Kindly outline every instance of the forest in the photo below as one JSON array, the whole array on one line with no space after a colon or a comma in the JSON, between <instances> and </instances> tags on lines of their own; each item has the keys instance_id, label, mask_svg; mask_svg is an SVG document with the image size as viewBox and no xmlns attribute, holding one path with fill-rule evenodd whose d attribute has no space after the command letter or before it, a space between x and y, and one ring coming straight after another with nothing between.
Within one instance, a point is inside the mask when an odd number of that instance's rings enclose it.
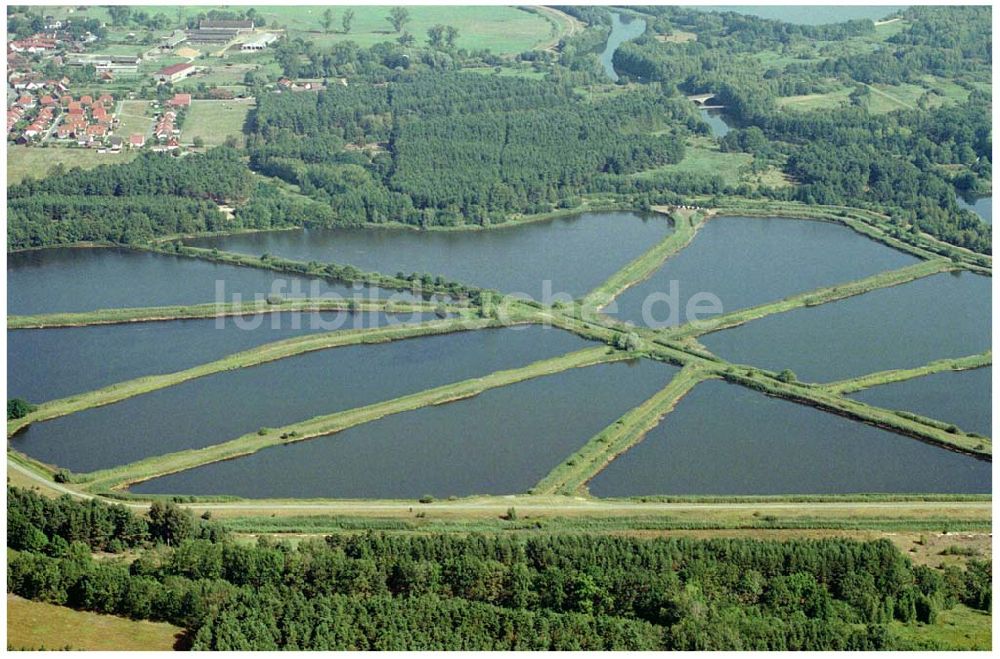
<instances>
[{"instance_id":1,"label":"forest","mask_svg":"<svg viewBox=\"0 0 1000 659\"><path fill-rule=\"evenodd\" d=\"M263 537L254 545L235 542L213 522L196 518L175 504L156 502L144 515L93 500L47 499L25 489L8 489L8 591L30 599L140 619L168 621L188 629L192 650L324 649L686 649L831 650L918 649L889 631L890 621L932 623L939 612L959 604L988 611L991 604L991 564L972 560L965 571L952 565L940 571L914 564L886 540L863 542L839 539L771 541L745 539L697 540L684 538L650 539L579 534L547 535L444 534L398 535L371 532L290 543ZM120 556L95 560L90 553L99 550Z\"/></svg>"},{"instance_id":2,"label":"forest","mask_svg":"<svg viewBox=\"0 0 1000 659\"><path fill-rule=\"evenodd\" d=\"M356 225L394 222L423 227L498 224L517 216L579 207L589 195L603 195L640 210L656 204L708 203L722 195L858 207L885 214L896 238L925 233L956 246L991 254L991 228L957 202L956 194L988 194L991 177L991 21L986 7L913 7L901 12L904 27L883 39L867 19L827 25L797 25L729 12L706 12L675 6L632 7L631 13L646 19L646 33L618 47L613 62L623 80L611 86L598 60L609 30L610 14L605 7L563 8L587 27L561 40L555 51L528 51L511 61L441 43L428 46L387 41L365 48L346 40L324 47L297 37L275 43L273 58L285 76L323 79L323 90L309 93L281 92L262 71L247 74L257 106L247 120L246 150L224 147L179 158L148 153L128 165L108 165L88 172L57 170L45 179L10 187L8 250L78 242L142 243L164 235L243 228ZM750 154L752 171L779 171L787 184L729 183L718 174L683 167L693 137L707 137L708 127L684 95L711 92L735 127L718 145L723 152ZM930 86L913 106L875 113L868 106L877 84ZM788 112L781 99L846 88L851 90L846 105ZM540 77L471 74L503 65L545 74ZM946 104L934 80L947 80L963 92ZM684 31L696 39L662 40ZM234 209L231 217L218 210L222 202Z\"/></svg>"},{"instance_id":3,"label":"forest","mask_svg":"<svg viewBox=\"0 0 1000 659\"><path fill-rule=\"evenodd\" d=\"M340 224L395 221L422 226L496 223L514 214L545 212L559 206L576 206L575 197L598 188L600 180L680 161L684 154L683 135L701 127L685 100L653 88L603 101L581 101L569 85L524 79L450 74L398 75L382 86L333 86L314 95L268 95L261 98L253 120L249 150L253 169L296 185L305 194L332 207Z\"/></svg>"},{"instance_id":4,"label":"forest","mask_svg":"<svg viewBox=\"0 0 1000 659\"><path fill-rule=\"evenodd\" d=\"M989 82L991 39L989 10L984 7L914 7L904 12L908 27L886 40L886 47L858 53L814 47L810 54L784 66L764 66L754 55L805 46L807 40L838 41L871 33L874 28L869 20L821 26L802 26L732 13L710 13L675 7L641 7L651 17L645 35L620 47L614 55L616 69L633 79L675 85L688 94L712 92L742 130L728 140L731 147L743 130L758 129L766 140L751 151L756 157L783 156L783 169L798 185L782 188L760 188L760 196L811 203L854 206L886 212L900 225L982 253L991 253L991 230L972 213L957 206L956 190L989 189L991 174L991 97L974 86L977 81ZM971 91L965 101L932 108L929 96L916 107L883 114L871 114L861 101L874 83L922 82L927 75L951 78ZM780 97L828 92L832 81L856 85L851 107L797 112L782 111L777 102ZM683 43L665 43L654 37L672 34L677 28L695 32L699 39Z\"/></svg>"},{"instance_id":5,"label":"forest","mask_svg":"<svg viewBox=\"0 0 1000 659\"><path fill-rule=\"evenodd\" d=\"M222 203L240 203L251 196L256 185L237 151L228 147L219 147L203 154L196 154L180 159L167 154L145 153L131 163L100 166L91 170L59 170L42 180L30 180L8 187L8 250L88 241L139 244L161 235L238 228L238 221L229 220L218 207Z\"/></svg>"}]
</instances>

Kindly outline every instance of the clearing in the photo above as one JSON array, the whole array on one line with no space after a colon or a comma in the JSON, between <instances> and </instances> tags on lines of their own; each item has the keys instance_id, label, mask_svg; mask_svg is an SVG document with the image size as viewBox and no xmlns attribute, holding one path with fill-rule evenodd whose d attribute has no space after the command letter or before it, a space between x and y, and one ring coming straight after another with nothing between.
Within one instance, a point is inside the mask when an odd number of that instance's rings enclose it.
<instances>
[{"instance_id":1,"label":"clearing","mask_svg":"<svg viewBox=\"0 0 1000 659\"><path fill-rule=\"evenodd\" d=\"M190 143L196 137L201 137L207 147L223 144L229 136L234 136L242 142L244 122L247 114L254 104L253 99L233 99L231 100L193 100L182 127L185 142Z\"/></svg>"},{"instance_id":2,"label":"clearing","mask_svg":"<svg viewBox=\"0 0 1000 659\"><path fill-rule=\"evenodd\" d=\"M150 101L123 101L118 116L120 123L116 130L116 135L126 138L133 134L141 134L150 137L153 126L154 120L150 113Z\"/></svg>"},{"instance_id":3,"label":"clearing","mask_svg":"<svg viewBox=\"0 0 1000 659\"><path fill-rule=\"evenodd\" d=\"M7 181L9 185L18 183L28 177L41 178L47 175L58 163L69 169L79 167L83 169L91 169L101 165L126 163L137 157L138 151L123 150L120 154L99 154L96 149L69 147L40 147L20 145L9 145L7 157Z\"/></svg>"},{"instance_id":4,"label":"clearing","mask_svg":"<svg viewBox=\"0 0 1000 659\"><path fill-rule=\"evenodd\" d=\"M15 650L57 650L64 649L94 651L104 650L133 651L165 651L177 649L183 637L184 630L174 625L144 621L136 621L121 617L74 610L66 607L26 600L8 593L7 598L7 648Z\"/></svg>"},{"instance_id":5,"label":"clearing","mask_svg":"<svg viewBox=\"0 0 1000 659\"><path fill-rule=\"evenodd\" d=\"M488 48L496 54L515 54L547 44L551 38L552 24L541 15L509 6L407 6L411 20L403 27L421 43L427 40L427 29L437 24L450 25L458 29L457 47L471 50ZM319 6L256 6L257 14L265 19L269 27L286 27L290 36L308 38L323 47L342 41L352 41L363 47L386 41L393 41L399 36L387 20L391 6L353 6L354 19L349 33L345 33L342 25L343 7L331 7L333 18L329 31L323 29L324 8Z\"/></svg>"}]
</instances>

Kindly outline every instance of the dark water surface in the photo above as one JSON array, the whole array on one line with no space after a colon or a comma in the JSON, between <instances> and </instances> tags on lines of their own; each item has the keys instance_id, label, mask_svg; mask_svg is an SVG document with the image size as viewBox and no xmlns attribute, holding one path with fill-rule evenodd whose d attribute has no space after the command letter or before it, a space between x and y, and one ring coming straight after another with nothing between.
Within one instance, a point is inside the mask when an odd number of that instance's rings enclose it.
<instances>
[{"instance_id":1,"label":"dark water surface","mask_svg":"<svg viewBox=\"0 0 1000 659\"><path fill-rule=\"evenodd\" d=\"M959 206L975 212L988 224L992 225L992 197L982 197L969 202L958 196L957 200Z\"/></svg>"},{"instance_id":2,"label":"dark water surface","mask_svg":"<svg viewBox=\"0 0 1000 659\"><path fill-rule=\"evenodd\" d=\"M690 244L668 259L654 275L625 291L616 301L617 314L608 307L606 314L644 326L675 325L685 321L687 305L700 293L712 294L720 300L724 312L735 311L817 288L846 282L916 263L915 258L869 239L842 225L826 222L771 218L719 217L708 221ZM673 281L678 294L675 303L670 295ZM649 309L644 318L643 306Z\"/></svg>"},{"instance_id":3,"label":"dark water surface","mask_svg":"<svg viewBox=\"0 0 1000 659\"><path fill-rule=\"evenodd\" d=\"M240 253L259 254L267 253L298 260L351 264L363 270L389 274L418 272L444 276L449 279L508 292L524 293L542 300L545 280L552 282L550 290L576 297L583 295L671 232L671 223L664 216L621 213L595 213L482 231L422 231L399 229L356 229L348 228L269 232L197 239L192 244Z\"/></svg>"},{"instance_id":4,"label":"dark water surface","mask_svg":"<svg viewBox=\"0 0 1000 659\"><path fill-rule=\"evenodd\" d=\"M218 264L191 258L113 248L53 248L7 254L8 314L21 315L60 312L77 312L108 308L159 306L211 303L216 301L217 282L223 282L224 301L234 301L233 293L241 294L243 300L266 297L273 292L287 298L311 295L337 294L343 297L376 295L377 289L367 289L252 268ZM381 291L382 297L392 295L392 291Z\"/></svg>"},{"instance_id":5,"label":"dark water surface","mask_svg":"<svg viewBox=\"0 0 1000 659\"><path fill-rule=\"evenodd\" d=\"M938 274L901 285L877 290L843 300L773 315L727 330L702 336L699 340L712 351L730 361L776 370L791 368L802 381L822 382L843 379L883 370L916 367L938 359L960 357L981 352L991 346L991 281L989 277L963 272Z\"/></svg>"},{"instance_id":6,"label":"dark water surface","mask_svg":"<svg viewBox=\"0 0 1000 659\"><path fill-rule=\"evenodd\" d=\"M617 418L667 384L678 368L644 360L633 364L617 363L580 368L484 392L475 398L393 415L325 437L265 450L248 457L212 464L138 484L132 491L142 493L224 494L248 497L416 498L428 493L438 497L478 494L507 494L527 491L567 456Z\"/></svg>"},{"instance_id":7,"label":"dark water surface","mask_svg":"<svg viewBox=\"0 0 1000 659\"><path fill-rule=\"evenodd\" d=\"M621 13L611 12L612 22L612 28L605 49L600 56L601 63L606 73L615 83L620 79L613 67L613 55L620 45L626 41L636 38L644 33L646 25L645 20L638 18L627 16L623 22Z\"/></svg>"},{"instance_id":8,"label":"dark water surface","mask_svg":"<svg viewBox=\"0 0 1000 659\"><path fill-rule=\"evenodd\" d=\"M211 375L115 403L33 425L12 439L11 446L33 457L80 472L128 463L148 456L216 444L265 427L275 427L392 398L526 364L592 345L567 332L538 326L463 332L368 345L348 346L308 353L256 366Z\"/></svg>"},{"instance_id":9,"label":"dark water surface","mask_svg":"<svg viewBox=\"0 0 1000 659\"><path fill-rule=\"evenodd\" d=\"M748 495L815 494L886 492L987 493L991 492L991 464L831 414L715 380L697 385L644 440L614 461L590 483L590 491L597 496L676 495Z\"/></svg>"},{"instance_id":10,"label":"dark water surface","mask_svg":"<svg viewBox=\"0 0 1000 659\"><path fill-rule=\"evenodd\" d=\"M722 110L716 109L710 109L700 108L699 112L703 120L709 125L712 135L720 138L724 136L730 131L730 127L726 120Z\"/></svg>"},{"instance_id":11,"label":"dark water surface","mask_svg":"<svg viewBox=\"0 0 1000 659\"><path fill-rule=\"evenodd\" d=\"M141 376L179 371L266 343L312 332L367 328L402 322L418 322L434 319L433 315L334 312L308 313L284 312L243 318L199 319L61 328L7 331L7 369L8 397L20 397L36 403L87 391Z\"/></svg>"},{"instance_id":12,"label":"dark water surface","mask_svg":"<svg viewBox=\"0 0 1000 659\"><path fill-rule=\"evenodd\" d=\"M992 411L991 406L991 366L965 371L939 373L901 382L886 384L853 393L849 397L877 406L895 410L905 410L953 424L965 431L991 436Z\"/></svg>"}]
</instances>

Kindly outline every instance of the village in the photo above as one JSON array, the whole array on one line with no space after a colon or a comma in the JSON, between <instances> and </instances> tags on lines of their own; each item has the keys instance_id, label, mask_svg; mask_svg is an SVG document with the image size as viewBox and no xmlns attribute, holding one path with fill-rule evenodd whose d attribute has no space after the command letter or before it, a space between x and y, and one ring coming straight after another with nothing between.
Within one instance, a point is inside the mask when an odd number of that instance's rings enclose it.
<instances>
[{"instance_id":1,"label":"village","mask_svg":"<svg viewBox=\"0 0 1000 659\"><path fill-rule=\"evenodd\" d=\"M200 20L187 29L115 31L109 23L81 16L46 16L32 26L40 29L28 35L7 40L7 144L28 153L37 148L58 148L44 160L58 160L71 167L76 162L94 164L84 153L112 155L146 150L181 154L238 134L252 101L243 85L247 72L260 67L248 62L232 64L224 60L226 53L256 57L280 38L275 31L259 31L252 20ZM193 133L183 126L193 104L199 104ZM292 81L281 80L283 89L293 89ZM134 55L123 52L134 44ZM313 89L312 83L294 90Z\"/></svg>"}]
</instances>

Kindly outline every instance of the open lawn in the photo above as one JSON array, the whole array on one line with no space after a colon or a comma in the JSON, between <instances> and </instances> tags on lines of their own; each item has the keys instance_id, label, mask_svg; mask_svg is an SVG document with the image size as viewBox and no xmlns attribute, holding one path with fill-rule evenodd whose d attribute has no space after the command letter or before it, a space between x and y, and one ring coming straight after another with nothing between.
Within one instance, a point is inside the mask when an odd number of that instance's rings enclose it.
<instances>
[{"instance_id":1,"label":"open lawn","mask_svg":"<svg viewBox=\"0 0 1000 659\"><path fill-rule=\"evenodd\" d=\"M45 603L26 600L8 593L7 598L7 644L9 649L20 650L63 650L112 651L173 650L182 638L183 629L169 624L130 620L126 618L81 611Z\"/></svg>"},{"instance_id":2,"label":"open lawn","mask_svg":"<svg viewBox=\"0 0 1000 659\"><path fill-rule=\"evenodd\" d=\"M813 94L785 97L778 98L778 105L782 108L807 111L809 110L834 108L844 104L849 103L849 95L851 91L848 87L823 94Z\"/></svg>"},{"instance_id":3,"label":"open lawn","mask_svg":"<svg viewBox=\"0 0 1000 659\"><path fill-rule=\"evenodd\" d=\"M459 48L474 49L488 48L496 54L514 54L547 44L561 35L555 23L538 14L507 6L408 6L411 20L404 29L414 35L418 43L426 41L428 28L436 24L452 25L460 31L456 43ZM345 7L331 7L335 18L328 33L322 26L324 8L315 6L257 7L257 12L266 19L269 26L275 21L288 29L292 36L302 36L322 45L349 40L363 46L396 39L398 35L387 20L391 6L352 6L355 16L350 33L344 34L341 22Z\"/></svg>"},{"instance_id":4,"label":"open lawn","mask_svg":"<svg viewBox=\"0 0 1000 659\"><path fill-rule=\"evenodd\" d=\"M137 151L124 150L119 154L99 154L96 149L60 147L49 147L45 148L19 145L9 145L7 159L7 177L8 185L18 183L27 177L41 178L48 174L57 164L62 164L68 169L75 167L89 169L106 164L119 164L131 161L138 155Z\"/></svg>"},{"instance_id":5,"label":"open lawn","mask_svg":"<svg viewBox=\"0 0 1000 659\"><path fill-rule=\"evenodd\" d=\"M218 101L202 100L193 100L182 127L182 134L185 142L190 143L196 137L201 137L207 146L223 144L228 137L233 136L243 141L243 126L248 112L253 106L253 100L235 99Z\"/></svg>"},{"instance_id":6,"label":"open lawn","mask_svg":"<svg viewBox=\"0 0 1000 659\"><path fill-rule=\"evenodd\" d=\"M929 625L918 623L903 624L894 620L890 626L891 633L914 644L928 644L932 648L941 647L958 650L988 650L992 648L991 617L989 613L974 610L960 604L954 608L939 613L934 625Z\"/></svg>"},{"instance_id":7,"label":"open lawn","mask_svg":"<svg viewBox=\"0 0 1000 659\"><path fill-rule=\"evenodd\" d=\"M149 101L123 101L118 116L120 123L115 133L124 138L134 134L142 134L148 137L151 133L154 121L151 112Z\"/></svg>"},{"instance_id":8,"label":"open lawn","mask_svg":"<svg viewBox=\"0 0 1000 659\"><path fill-rule=\"evenodd\" d=\"M717 147L709 144L709 140L694 138L688 144L684 159L679 163L666 165L634 174L635 178L651 178L662 173L687 172L694 174L712 175L716 174L722 177L727 185L736 185L740 183L743 170L748 167L752 158L748 153L726 153L719 151Z\"/></svg>"}]
</instances>

